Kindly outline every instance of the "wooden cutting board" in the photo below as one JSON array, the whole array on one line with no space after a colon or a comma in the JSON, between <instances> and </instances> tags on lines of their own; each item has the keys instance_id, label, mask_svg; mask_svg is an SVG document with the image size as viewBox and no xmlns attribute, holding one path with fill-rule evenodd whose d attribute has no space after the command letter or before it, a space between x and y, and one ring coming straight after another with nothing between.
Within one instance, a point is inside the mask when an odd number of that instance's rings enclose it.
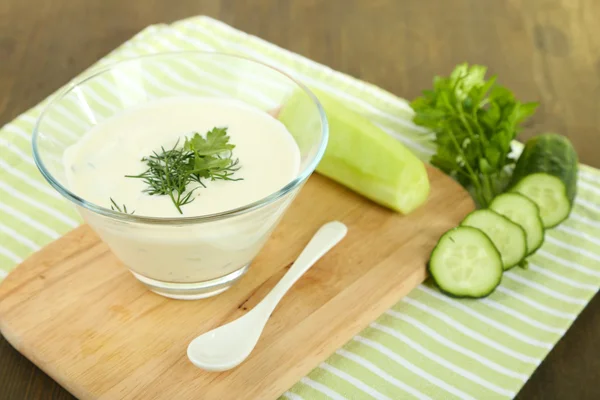
<instances>
[{"instance_id":1,"label":"wooden cutting board","mask_svg":"<svg viewBox=\"0 0 600 400\"><path fill-rule=\"evenodd\" d=\"M428 203L405 217L377 205L314 173L244 278L233 288L214 298L195 301L182 301L167 299L152 293L130 275L87 225L81 226L32 256L6 278L0 287L0 331L14 347L80 399L237 399L275 399L426 278L425 265L431 250L442 233L456 224L475 207L466 192L456 183L436 169L428 167L432 188ZM329 220L340 220L350 228L347 237L300 279L275 310L255 350L247 361L233 370L221 373L206 372L193 366L186 357L186 346L195 336L240 316L253 307L278 281L319 227Z\"/></svg>"}]
</instances>

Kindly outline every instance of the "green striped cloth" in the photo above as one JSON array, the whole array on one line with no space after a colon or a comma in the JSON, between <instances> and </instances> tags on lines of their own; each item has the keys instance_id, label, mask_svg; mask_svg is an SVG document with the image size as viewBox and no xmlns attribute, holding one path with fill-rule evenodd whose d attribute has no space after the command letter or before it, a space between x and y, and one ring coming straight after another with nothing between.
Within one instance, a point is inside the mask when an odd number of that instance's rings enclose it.
<instances>
[{"instance_id":1,"label":"green striped cloth","mask_svg":"<svg viewBox=\"0 0 600 400\"><path fill-rule=\"evenodd\" d=\"M531 259L529 270L514 269L505 273L501 286L490 297L480 300L455 300L442 295L428 283L420 286L286 392L282 397L290 399L454 399L492 399L513 397L600 287L600 171L582 165L580 172L576 204L569 220L547 233L545 244ZM214 50L245 55L278 67L310 85L327 91L369 118L426 160L433 150L427 134L410 122L411 114L407 102L376 87L335 71L206 17L196 17L168 25L150 26L98 63L141 54L188 49ZM36 169L31 154L31 131L45 101L0 129L0 279L30 254L80 224L81 220L70 204L48 186ZM53 129L67 132L78 127L66 109L63 120L47 121ZM175 78L167 74L159 77L168 81Z\"/></svg>"}]
</instances>

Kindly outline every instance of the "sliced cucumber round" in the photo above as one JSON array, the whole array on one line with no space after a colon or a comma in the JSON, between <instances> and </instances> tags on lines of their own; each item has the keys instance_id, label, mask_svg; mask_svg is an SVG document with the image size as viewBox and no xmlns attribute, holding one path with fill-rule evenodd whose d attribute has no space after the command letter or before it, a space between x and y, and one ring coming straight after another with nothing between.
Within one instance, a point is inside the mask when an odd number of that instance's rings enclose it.
<instances>
[{"instance_id":1,"label":"sliced cucumber round","mask_svg":"<svg viewBox=\"0 0 600 400\"><path fill-rule=\"evenodd\" d=\"M525 231L521 226L511 221L504 216L492 210L486 209L481 209L470 213L461 223L462 226L470 226L479 229L489 237L501 255L504 271L520 263L527 256L527 240Z\"/></svg>"},{"instance_id":2,"label":"sliced cucumber round","mask_svg":"<svg viewBox=\"0 0 600 400\"><path fill-rule=\"evenodd\" d=\"M546 133L533 137L527 141L514 169L510 186L512 191L519 192L534 201L540 209L540 214L545 228L554 227L567 218L571 210L577 190L578 168L578 156L570 140L566 136L550 133Z\"/></svg>"},{"instance_id":3,"label":"sliced cucumber round","mask_svg":"<svg viewBox=\"0 0 600 400\"><path fill-rule=\"evenodd\" d=\"M496 197L490 205L490 209L504 216L513 222L521 226L526 233L527 255L531 255L543 244L544 238L544 230L538 206L533 201L518 193L505 193Z\"/></svg>"},{"instance_id":4,"label":"sliced cucumber round","mask_svg":"<svg viewBox=\"0 0 600 400\"><path fill-rule=\"evenodd\" d=\"M500 254L489 237L479 229L467 226L460 226L447 232L441 237L433 251L429 263L429 271L433 279L441 290L455 297L463 297L478 298L488 296L500 283L503 271L503 266Z\"/></svg>"},{"instance_id":5,"label":"sliced cucumber round","mask_svg":"<svg viewBox=\"0 0 600 400\"><path fill-rule=\"evenodd\" d=\"M535 202L538 206L540 210L540 216L545 228L550 228L555 226L567 218L571 209L571 204L567 196L564 183L558 177L544 173L536 173L527 176L520 180L511 190L522 194Z\"/></svg>"}]
</instances>

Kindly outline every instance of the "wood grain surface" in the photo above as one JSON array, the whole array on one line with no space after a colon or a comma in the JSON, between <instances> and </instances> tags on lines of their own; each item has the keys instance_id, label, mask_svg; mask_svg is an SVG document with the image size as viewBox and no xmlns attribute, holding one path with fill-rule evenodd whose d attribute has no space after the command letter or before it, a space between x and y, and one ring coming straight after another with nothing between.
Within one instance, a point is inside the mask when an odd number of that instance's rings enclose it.
<instances>
[{"instance_id":1,"label":"wood grain surface","mask_svg":"<svg viewBox=\"0 0 600 400\"><path fill-rule=\"evenodd\" d=\"M429 85L433 74L449 72L455 64L464 61L483 63L522 99L540 101L542 105L521 138L549 129L566 135L574 142L583 162L600 168L600 23L600 2L596 0L334 0L127 0L78 1L68 0L0 0L0 125L7 122L49 94L104 55L147 25L203 14L217 18L233 26L354 76L378 85L398 95L410 98ZM596 296L518 395L522 399L600 399L600 340L600 297ZM0 338L0 399L72 399L69 395Z\"/></svg>"},{"instance_id":2,"label":"wood grain surface","mask_svg":"<svg viewBox=\"0 0 600 400\"><path fill-rule=\"evenodd\" d=\"M388 210L317 174L310 178L242 280L222 295L196 302L171 300L156 295L136 281L86 224L80 227L30 257L0 285L0 331L13 346L80 399L162 399L195 400L200 392L202 400L265 400L277 398L423 281L429 254L442 234L459 223L475 207L466 190L440 171L428 166L431 190L427 203L405 216ZM285 296L269 320L255 349L247 360L231 371L215 373L198 370L186 357L187 344L195 337L243 315L263 298L281 278L319 227L331 220L342 221L348 228L348 234L297 282Z\"/></svg>"}]
</instances>

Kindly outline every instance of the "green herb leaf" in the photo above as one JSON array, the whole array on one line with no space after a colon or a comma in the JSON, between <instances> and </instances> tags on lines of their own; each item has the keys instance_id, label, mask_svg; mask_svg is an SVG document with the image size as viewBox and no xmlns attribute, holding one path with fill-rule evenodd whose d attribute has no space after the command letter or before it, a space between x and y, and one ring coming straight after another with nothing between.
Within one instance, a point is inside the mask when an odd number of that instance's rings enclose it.
<instances>
[{"instance_id":1,"label":"green herb leaf","mask_svg":"<svg viewBox=\"0 0 600 400\"><path fill-rule=\"evenodd\" d=\"M207 133L206 138L197 133L195 133L191 140L186 140L184 147L186 150L195 151L197 155L201 156L214 155L233 150L235 146L229 143L229 137L227 134L227 128L216 128L216 127Z\"/></svg>"},{"instance_id":2,"label":"green herb leaf","mask_svg":"<svg viewBox=\"0 0 600 400\"><path fill-rule=\"evenodd\" d=\"M150 195L168 195L179 212L183 214L181 207L194 201L193 193L200 187L205 187L202 179L217 180L228 180L233 181L242 179L231 177L239 168L239 161L233 158L232 151L236 146L229 143L229 137L226 128L214 128L206 134L206 138L196 132L191 139L186 139L183 146L179 147L179 140L169 151L162 148L160 152L153 152L153 154L142 159L148 167L146 171L138 175L126 175L126 177L142 179L148 187L143 191ZM200 185L189 190L188 186L193 183Z\"/></svg>"},{"instance_id":3,"label":"green herb leaf","mask_svg":"<svg viewBox=\"0 0 600 400\"><path fill-rule=\"evenodd\" d=\"M110 197L111 205L111 210L113 210L124 213L128 213L126 205L122 204L124 205L121 207L119 207L117 203L111 198ZM130 214L134 214L135 212L135 210L130 213Z\"/></svg>"},{"instance_id":4,"label":"green herb leaf","mask_svg":"<svg viewBox=\"0 0 600 400\"><path fill-rule=\"evenodd\" d=\"M520 124L535 112L538 103L522 103L516 100L512 92L496 83L496 77L485 80L486 68L479 65L470 66L465 63L457 66L448 77L436 76L433 81L433 90L424 90L421 95L410 103L415 113L413 120L415 124L425 127L434 132L437 151L430 162L457 179L460 183L471 191L478 205L485 207L504 186L497 183L499 179L507 180L506 169L514 166L515 160L510 157L511 143L520 130Z\"/></svg>"}]
</instances>

